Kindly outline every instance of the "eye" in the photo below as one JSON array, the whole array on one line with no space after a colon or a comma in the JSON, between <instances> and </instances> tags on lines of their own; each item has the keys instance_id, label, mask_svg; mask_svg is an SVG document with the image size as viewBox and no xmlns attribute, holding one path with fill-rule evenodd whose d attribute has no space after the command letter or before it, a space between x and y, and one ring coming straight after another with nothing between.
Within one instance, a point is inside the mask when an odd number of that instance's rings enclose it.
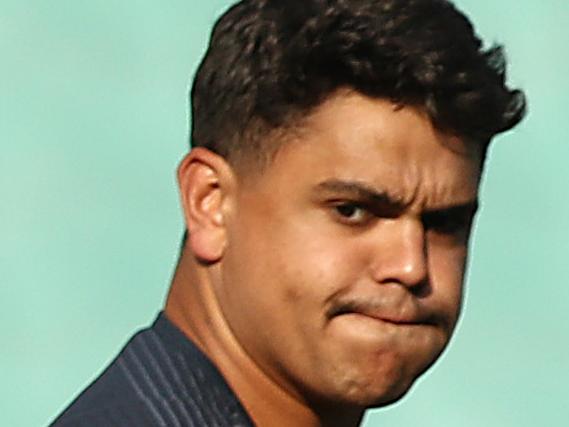
<instances>
[{"instance_id":1,"label":"eye","mask_svg":"<svg viewBox=\"0 0 569 427\"><path fill-rule=\"evenodd\" d=\"M438 212L425 215L423 221L426 229L430 229L442 235L461 237L466 237L470 229L472 222L472 215L462 214L464 213L444 212Z\"/></svg>"},{"instance_id":2,"label":"eye","mask_svg":"<svg viewBox=\"0 0 569 427\"><path fill-rule=\"evenodd\" d=\"M351 225L363 225L367 223L373 216L370 211L360 204L353 202L344 202L334 205L335 212L339 218L341 222Z\"/></svg>"}]
</instances>

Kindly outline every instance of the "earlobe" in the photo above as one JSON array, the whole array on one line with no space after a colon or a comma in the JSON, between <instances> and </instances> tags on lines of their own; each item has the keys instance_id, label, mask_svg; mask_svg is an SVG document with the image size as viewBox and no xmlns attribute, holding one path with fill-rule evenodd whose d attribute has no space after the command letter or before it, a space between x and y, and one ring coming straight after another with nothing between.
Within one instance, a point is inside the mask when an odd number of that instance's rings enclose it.
<instances>
[{"instance_id":1,"label":"earlobe","mask_svg":"<svg viewBox=\"0 0 569 427\"><path fill-rule=\"evenodd\" d=\"M178 180L185 220L189 235L187 243L195 257L199 260L206 263L215 263L222 258L227 242L226 224L227 204L231 194L231 187L232 173L231 168L223 158L204 148L194 148L183 160L178 169Z\"/></svg>"}]
</instances>

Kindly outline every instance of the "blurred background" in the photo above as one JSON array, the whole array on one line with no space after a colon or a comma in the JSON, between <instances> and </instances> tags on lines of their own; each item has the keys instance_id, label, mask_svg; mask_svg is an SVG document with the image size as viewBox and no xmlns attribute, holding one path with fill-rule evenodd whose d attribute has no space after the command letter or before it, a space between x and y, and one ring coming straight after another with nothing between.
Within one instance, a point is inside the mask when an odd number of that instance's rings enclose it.
<instances>
[{"instance_id":1,"label":"blurred background","mask_svg":"<svg viewBox=\"0 0 569 427\"><path fill-rule=\"evenodd\" d=\"M134 331L151 323L162 306L174 265L183 228L174 176L176 165L188 149L188 85L205 47L213 20L229 5L229 0L103 1L0 0L0 339L0 426L45 426L112 359ZM566 102L569 95L569 3L565 0L505 0L500 2L461 0L456 3L470 15L485 41L505 43L510 62L510 82L528 92L531 114L519 128L494 140L482 189L482 205L473 242L464 313L455 338L442 359L398 404L368 413L365 426L473 427L568 426L569 420L569 130Z\"/></svg>"}]
</instances>

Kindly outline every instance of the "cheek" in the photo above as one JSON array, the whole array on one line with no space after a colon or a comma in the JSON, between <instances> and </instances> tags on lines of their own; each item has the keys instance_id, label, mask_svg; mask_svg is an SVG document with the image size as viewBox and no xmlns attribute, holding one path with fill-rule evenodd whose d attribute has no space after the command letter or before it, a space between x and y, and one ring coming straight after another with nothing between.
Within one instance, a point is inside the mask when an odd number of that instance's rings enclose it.
<instances>
[{"instance_id":1,"label":"cheek","mask_svg":"<svg viewBox=\"0 0 569 427\"><path fill-rule=\"evenodd\" d=\"M463 283L465 271L467 250L462 248L435 247L430 251L429 258L432 292L432 297L445 315L450 328L454 327L460 311L463 289Z\"/></svg>"},{"instance_id":2,"label":"cheek","mask_svg":"<svg viewBox=\"0 0 569 427\"><path fill-rule=\"evenodd\" d=\"M364 269L361 251L346 239L341 238L320 211L311 208L293 209L288 205L279 205L278 201L265 201L256 200L249 203L242 203L243 210L230 228L229 243L223 261L223 285L219 291L225 313L244 330L263 322L267 334L280 334L281 338L303 335L303 340L325 327L327 303L334 294L354 284ZM234 310L236 306L240 307L239 313Z\"/></svg>"},{"instance_id":3,"label":"cheek","mask_svg":"<svg viewBox=\"0 0 569 427\"><path fill-rule=\"evenodd\" d=\"M227 270L226 279L232 281L237 289L229 290L231 300L226 305L228 312L240 301L248 301L246 307L242 306L242 313L234 313L234 317L241 316L240 322L242 328L247 328L245 322L257 324L264 322L266 334L288 342L291 348L296 345L305 347L313 345L314 337L319 335L326 326L326 312L330 299L336 294L356 283L363 270L361 258L358 249L338 242L337 236L327 233L318 233L314 227L305 227L303 222L281 221L270 227L257 229L257 233L247 239L245 230L239 241L239 247L232 248L230 254L233 261L231 271Z\"/></svg>"},{"instance_id":4,"label":"cheek","mask_svg":"<svg viewBox=\"0 0 569 427\"><path fill-rule=\"evenodd\" d=\"M330 296L353 283L357 278L357 273L362 270L358 265L356 252L339 243L336 238L301 229L286 232L286 237L275 242L275 256L273 260L276 264L269 268L268 274L280 274L287 282L286 297L289 302L301 305L305 304L316 305L321 308Z\"/></svg>"},{"instance_id":5,"label":"cheek","mask_svg":"<svg viewBox=\"0 0 569 427\"><path fill-rule=\"evenodd\" d=\"M220 288L220 302L224 313L236 336L254 358L267 369L272 370L269 361L283 369L297 372L301 378L310 374L306 370L316 370L313 361L320 360L321 337L325 328L327 303L334 294L347 287L357 280L357 272L362 270L354 266L353 251L340 244L331 236L289 223L281 222L271 227L257 227L255 233L248 232L245 227L233 236L235 244L229 246L224 261L223 284Z\"/></svg>"}]
</instances>

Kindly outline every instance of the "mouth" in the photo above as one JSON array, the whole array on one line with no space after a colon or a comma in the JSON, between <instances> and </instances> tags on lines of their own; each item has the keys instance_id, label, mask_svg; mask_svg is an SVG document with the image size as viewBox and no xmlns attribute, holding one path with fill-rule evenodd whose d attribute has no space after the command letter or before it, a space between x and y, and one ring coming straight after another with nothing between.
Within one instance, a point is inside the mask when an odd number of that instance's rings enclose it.
<instances>
[{"instance_id":1,"label":"mouth","mask_svg":"<svg viewBox=\"0 0 569 427\"><path fill-rule=\"evenodd\" d=\"M367 319L397 326L407 326L430 325L436 324L431 318L420 315L417 310L408 310L405 312L401 310L394 310L390 311L383 309L377 309L376 307L366 304L352 304L354 303L341 306L329 312L329 318L345 316L355 316Z\"/></svg>"},{"instance_id":2,"label":"mouth","mask_svg":"<svg viewBox=\"0 0 569 427\"><path fill-rule=\"evenodd\" d=\"M347 311L339 313L334 317L345 316L355 316L369 319L373 321L377 321L398 326L415 326L427 323L417 318L406 317L406 318L394 316L388 316L380 314L363 312L359 311Z\"/></svg>"}]
</instances>

